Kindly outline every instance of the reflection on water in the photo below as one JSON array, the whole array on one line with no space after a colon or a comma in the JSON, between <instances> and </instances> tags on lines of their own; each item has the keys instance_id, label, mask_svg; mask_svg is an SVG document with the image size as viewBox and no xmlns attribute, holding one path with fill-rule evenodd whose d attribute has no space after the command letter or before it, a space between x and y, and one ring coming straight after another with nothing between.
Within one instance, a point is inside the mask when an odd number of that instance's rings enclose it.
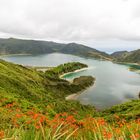
<instances>
[{"instance_id":1,"label":"reflection on water","mask_svg":"<svg viewBox=\"0 0 140 140\"><path fill-rule=\"evenodd\" d=\"M100 108L104 108L109 107L116 104L121 103L130 99L138 98L138 94L140 90L140 74L133 72L128 70L129 67L127 65L123 65L115 64L111 62L107 61L100 61L92 59L78 57L76 56L64 54L55 53L51 54L40 55L30 56L9 56L3 57L3 59L20 64L36 66L54 66L59 65L59 64L68 62L77 61L88 64L89 68L89 69L75 73L71 73L65 76L64 78L68 79L72 79L79 76L84 75L91 75L97 78L94 86L91 87L77 97L77 100L84 104L91 104L95 106L100 109Z\"/></svg>"}]
</instances>

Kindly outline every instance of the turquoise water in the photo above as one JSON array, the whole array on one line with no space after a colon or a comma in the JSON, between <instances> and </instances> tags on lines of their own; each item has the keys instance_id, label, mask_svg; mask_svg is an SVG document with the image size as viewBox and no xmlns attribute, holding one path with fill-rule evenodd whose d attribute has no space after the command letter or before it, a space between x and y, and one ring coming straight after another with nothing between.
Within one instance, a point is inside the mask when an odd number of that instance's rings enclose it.
<instances>
[{"instance_id":1,"label":"turquoise water","mask_svg":"<svg viewBox=\"0 0 140 140\"><path fill-rule=\"evenodd\" d=\"M117 104L133 99L138 98L138 93L140 90L140 74L133 72L128 70L129 67L127 65L123 65L115 64L111 62L107 61L101 61L93 59L84 58L76 56L66 54L52 53L54 54L35 55L13 56L9 56L1 57L2 59L19 64L37 66L56 66L63 63L76 61L84 63L88 65L89 69L80 72L68 74L69 75L64 76L65 79L72 79L76 77L78 77L82 75L91 75L97 78L96 79L95 85L92 86L77 97L77 100L84 104L90 104L95 106L100 109L106 108L111 106Z\"/></svg>"}]
</instances>

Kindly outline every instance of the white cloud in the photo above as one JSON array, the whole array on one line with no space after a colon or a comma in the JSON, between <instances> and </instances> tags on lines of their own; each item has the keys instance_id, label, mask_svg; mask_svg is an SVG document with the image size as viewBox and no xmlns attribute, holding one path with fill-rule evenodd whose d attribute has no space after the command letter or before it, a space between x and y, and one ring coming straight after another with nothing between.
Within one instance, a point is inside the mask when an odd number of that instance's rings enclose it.
<instances>
[{"instance_id":1,"label":"white cloud","mask_svg":"<svg viewBox=\"0 0 140 140\"><path fill-rule=\"evenodd\" d=\"M0 37L5 36L11 36L27 38L44 39L63 41L73 41L89 43L97 41L110 40L118 39L119 40L137 41L140 42L140 0L0 0Z\"/></svg>"}]
</instances>

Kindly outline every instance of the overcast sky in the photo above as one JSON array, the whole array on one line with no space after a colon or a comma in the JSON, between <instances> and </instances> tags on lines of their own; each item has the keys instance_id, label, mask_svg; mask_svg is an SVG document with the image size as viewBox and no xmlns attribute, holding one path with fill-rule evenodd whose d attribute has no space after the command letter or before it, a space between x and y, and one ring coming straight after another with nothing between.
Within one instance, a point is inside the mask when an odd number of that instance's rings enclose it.
<instances>
[{"instance_id":1,"label":"overcast sky","mask_svg":"<svg viewBox=\"0 0 140 140\"><path fill-rule=\"evenodd\" d=\"M127 49L131 50L140 48L140 0L0 0L0 37L13 37L35 39L49 40L61 42L73 42L82 43L98 49L101 49L106 51L123 50Z\"/></svg>"}]
</instances>

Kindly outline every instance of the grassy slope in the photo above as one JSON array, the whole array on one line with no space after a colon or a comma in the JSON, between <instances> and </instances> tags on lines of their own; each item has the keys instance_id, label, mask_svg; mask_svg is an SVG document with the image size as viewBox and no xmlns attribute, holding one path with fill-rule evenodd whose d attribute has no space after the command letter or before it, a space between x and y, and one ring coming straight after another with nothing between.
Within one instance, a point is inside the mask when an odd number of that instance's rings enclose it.
<instances>
[{"instance_id":1,"label":"grassy slope","mask_svg":"<svg viewBox=\"0 0 140 140\"><path fill-rule=\"evenodd\" d=\"M38 72L33 69L29 69L22 66L13 64L2 60L0 60L0 94L1 98L8 98L10 102L15 100L21 104L18 104L26 110L28 107L32 107L34 106L40 110L42 112L45 106L54 104L53 110L57 113L63 111L71 111L71 108L76 109L77 109L84 114L87 114L83 110L88 112L88 114L91 110L95 110L91 107L83 106L76 102L70 101L65 101L64 99L67 95L78 92L79 91L90 85L92 83L92 79L90 76L89 78L91 81L85 79L81 82L77 83L78 79L74 80L76 82L72 84L64 80L60 79L57 77L50 76L50 70L48 75L47 71L45 74L42 72ZM104 111L104 115L113 114L115 113L120 114L125 114L129 116L133 115L135 118L138 114L139 116L140 108L140 101L138 100L139 101L134 101L126 103L121 105L115 106L110 109ZM71 69L73 64L73 66L77 66L78 64L77 69L85 67L87 67L88 66L80 63L68 63L68 65L61 65L54 69L53 73L58 74L63 74L63 70L64 71L68 72L68 70L72 71L75 69ZM59 104L63 103L63 105L62 106ZM85 86L81 86L84 85L85 83ZM65 71L64 69L65 66Z\"/></svg>"},{"instance_id":2,"label":"grassy slope","mask_svg":"<svg viewBox=\"0 0 140 140\"><path fill-rule=\"evenodd\" d=\"M49 115L55 115L55 114L63 111L64 112L66 111L71 112L78 109L81 116L85 116L84 115L89 113L89 112L93 113L94 112L94 108L89 106L84 106L74 101L65 101L65 97L70 94L75 93L85 88L83 85L89 86L93 81L93 79L87 83L86 82L82 85L72 84L64 80L57 78L52 78L42 72L38 72L32 69L29 69L19 65L17 65L0 60L0 99L4 100L6 97L6 101L2 102L1 100L0 105L0 109L4 108L7 104L11 103L16 102L17 106L23 110L23 112L29 111L27 110L35 107L37 111L43 112L47 112L51 114ZM1 116L5 116L0 111L1 120L6 119ZM47 110L45 106L51 106L51 109Z\"/></svg>"},{"instance_id":3,"label":"grassy slope","mask_svg":"<svg viewBox=\"0 0 140 140\"><path fill-rule=\"evenodd\" d=\"M0 131L0 138L3 138L5 132L5 137L17 137L17 135L21 137L21 139L28 139L32 140L36 139L41 140L46 138L55 140L69 129L69 134L64 135L64 139L70 137L71 133L75 132L78 127L77 138L75 139L102 139L112 137L118 137L114 139L119 139L120 135L126 138L129 137L138 137L131 134L135 133L134 129L139 127L139 124L135 123L135 121L127 124L120 118L126 118L127 121L134 120L140 118L140 100L130 102L115 106L111 108L101 112L97 112L93 107L87 106L82 105L77 102L73 101L65 101L65 96L74 92L80 91L86 87L82 85L89 86L94 80L90 77L82 77L79 79L75 79L73 85L64 80L57 78L52 77L46 73L38 72L33 69L29 69L19 65L17 65L0 60L0 130L6 130L6 132ZM38 130L41 126L37 126L36 121L38 122L38 119L41 119L43 127ZM58 71L61 72L62 65L58 66L60 67L54 69L54 72ZM57 126L54 133L50 128L52 126ZM103 118L114 123L107 124ZM133 130L125 129L128 124ZM82 68L84 65L77 63L73 63L74 65L78 64ZM66 66L71 70L71 63ZM45 125L46 115L47 117L47 125ZM62 122L66 123L60 128ZM31 126L35 124L36 130ZM121 134L115 133L119 131L118 130L122 132ZM29 124L25 124L29 121L33 122ZM117 119L114 118L114 115L117 115ZM62 114L58 116L57 112ZM80 79L84 79L82 83ZM124 126L118 127L120 124ZM22 123L22 127L18 126ZM62 113L63 112L68 112L66 113ZM50 133L50 136L47 135ZM95 118L91 118L91 116ZM52 137L56 136L56 138ZM5 129L8 128L8 130Z\"/></svg>"},{"instance_id":4,"label":"grassy slope","mask_svg":"<svg viewBox=\"0 0 140 140\"><path fill-rule=\"evenodd\" d=\"M138 50L130 52L126 57L125 57L123 61L126 62L139 63L140 65L140 49Z\"/></svg>"},{"instance_id":5,"label":"grassy slope","mask_svg":"<svg viewBox=\"0 0 140 140\"><path fill-rule=\"evenodd\" d=\"M140 100L134 100L118 105L114 106L109 109L107 109L101 112L101 116L102 116L108 119L111 118L113 118L111 117L115 114L121 117L122 118L124 118L129 121L130 120L134 120L140 118Z\"/></svg>"}]
</instances>

